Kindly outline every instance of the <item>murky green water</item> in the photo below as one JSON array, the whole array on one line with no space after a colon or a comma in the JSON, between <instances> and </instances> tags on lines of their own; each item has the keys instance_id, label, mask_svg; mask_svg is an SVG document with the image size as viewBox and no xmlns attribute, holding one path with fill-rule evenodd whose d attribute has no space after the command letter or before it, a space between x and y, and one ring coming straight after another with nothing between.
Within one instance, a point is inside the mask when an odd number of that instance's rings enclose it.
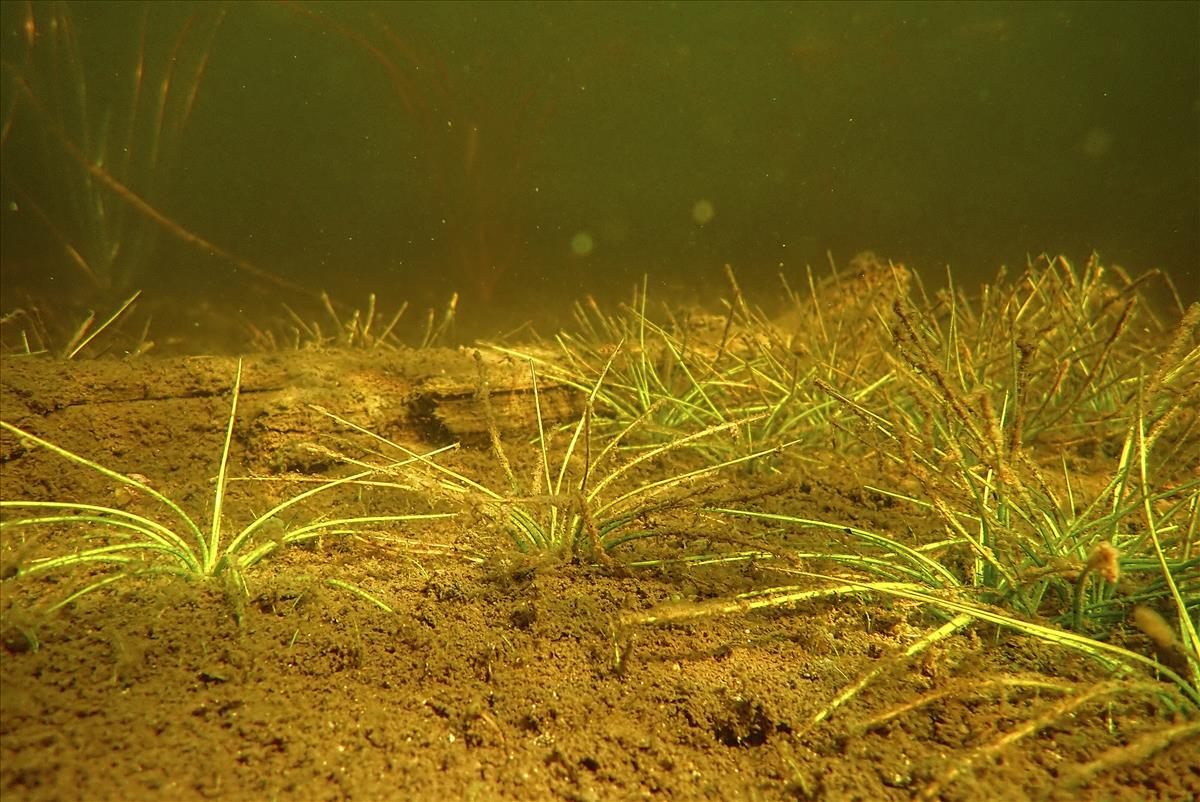
<instances>
[{"instance_id":1,"label":"murky green water","mask_svg":"<svg viewBox=\"0 0 1200 802\"><path fill-rule=\"evenodd\" d=\"M360 306L367 291L426 307L460 291L462 316L508 323L560 309L580 294L620 295L643 274L670 300L699 297L723 287L722 264L732 263L750 294L774 295L778 275L873 250L939 280L947 263L961 282L991 277L1002 262L1024 266L1027 253L1062 252L1081 261L1093 250L1134 272L1162 266L1195 298L1200 237L1200 4L1166 4L400 3L3 3L3 276L6 295L25 290L83 299L135 290L265 309L303 287Z\"/></svg>"}]
</instances>

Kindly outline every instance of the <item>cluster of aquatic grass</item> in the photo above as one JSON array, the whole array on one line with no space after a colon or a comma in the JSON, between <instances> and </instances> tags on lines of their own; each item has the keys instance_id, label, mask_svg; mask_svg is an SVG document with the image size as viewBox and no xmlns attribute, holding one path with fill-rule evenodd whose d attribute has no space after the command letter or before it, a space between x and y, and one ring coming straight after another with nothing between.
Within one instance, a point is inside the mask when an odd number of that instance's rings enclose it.
<instances>
[{"instance_id":1,"label":"cluster of aquatic grass","mask_svg":"<svg viewBox=\"0 0 1200 802\"><path fill-rule=\"evenodd\" d=\"M11 551L26 552L31 546L16 547L16 539L28 531L50 527L83 534L84 545L67 553L36 557L19 564L10 580L103 565L112 569L49 606L50 612L109 584L133 577L168 574L197 579L219 579L241 597L249 593L244 575L279 548L333 536L353 536L375 527L450 517L450 513L397 514L335 518L318 517L288 528L281 514L298 509L304 502L341 486L366 480L375 471L370 469L322 482L288 497L231 534L226 531L224 508L228 480L227 472L241 382L240 360L231 395L230 409L207 524L193 516L138 475L121 473L1 420L0 427L29 447L45 448L72 465L98 473L114 483L126 498L141 497L154 502L162 514L152 516L114 505L83 501L12 499L0 500L0 510L7 514L0 527L5 539L12 538ZM336 586L350 589L377 605L387 607L369 594L337 579Z\"/></svg>"},{"instance_id":2,"label":"cluster of aquatic grass","mask_svg":"<svg viewBox=\"0 0 1200 802\"><path fill-rule=\"evenodd\" d=\"M788 565L762 550L688 557L689 565L745 559L797 581L695 605L675 605L627 615L615 630L614 649L618 665L635 627L849 596L881 596L920 606L945 618L905 648L900 659L913 658L974 623L985 623L1087 654L1123 680L1072 692L1063 702L980 748L973 757L929 786L931 795L977 759L984 759L1088 704L1126 692L1149 693L1169 709L1200 712L1200 493L1200 423L1200 306L1194 305L1169 328L1150 313L1136 283L1093 262L1079 275L1059 259L1039 261L1013 285L987 289L978 313L949 292L919 311L908 297L895 298L892 316L878 318L893 344L881 369L895 378L867 403L819 378L813 381L857 422L838 421L859 443L857 459L878 462L882 476L897 476L895 486L869 489L902 501L941 531L917 537L848 526L841 522L730 505L710 510L766 538L813 533L842 544L840 549L788 550ZM884 673L881 665L868 671L813 716L807 727L818 726ZM1195 726L1162 731L1163 744L1195 733ZM1162 686L1128 678L1146 669L1170 682ZM1124 756L1115 754L1089 771L1119 764ZM867 387L880 378L867 372L857 380ZM1147 640L1130 639L1129 630L1141 630Z\"/></svg>"},{"instance_id":3,"label":"cluster of aquatic grass","mask_svg":"<svg viewBox=\"0 0 1200 802\"><path fill-rule=\"evenodd\" d=\"M678 533L670 526L662 525L662 518L685 509L696 510L715 487L714 477L721 471L765 457L787 447L790 443L678 470L663 467L665 458L703 442L729 435L747 422L739 420L679 433L664 443L628 454L620 447L646 419L645 414L613 434L596 434L592 428L595 405L616 354L615 350L588 392L579 418L562 432L567 441L561 449L553 443L555 433L547 427L542 411L539 378L534 364L529 362L537 451L536 468L527 481L517 478L492 411L486 373L478 352L479 378L478 398L485 412L493 455L509 485L502 489L493 488L326 410L318 410L341 425L366 436L403 460L372 464L338 453L337 458L373 471L397 475L407 486L487 521L489 527L505 532L510 546L523 553L610 563L614 549L632 541Z\"/></svg>"},{"instance_id":4,"label":"cluster of aquatic grass","mask_svg":"<svg viewBox=\"0 0 1200 802\"><path fill-rule=\"evenodd\" d=\"M1131 282L1103 282L1098 264L1089 264L1087 280L1078 280L1065 260L1041 261L980 318L956 318L957 305L943 321L898 302L894 329L896 382L884 396L888 406L873 409L842 399L860 417L873 448L909 478L908 487L880 490L933 513L965 565L960 577L986 601L1082 633L1108 633L1138 604L1156 605L1172 597L1176 585L1193 601L1174 610L1185 630L1193 608L1200 603L1200 555L1195 544L1198 446L1197 402L1200 398L1200 352L1194 342L1200 311L1195 307L1182 317L1173 335L1126 332L1142 300ZM1111 453L1112 468L1101 487L1082 481L1079 466ZM1042 455L1048 446L1058 452L1057 464L1048 464Z\"/></svg>"},{"instance_id":5,"label":"cluster of aquatic grass","mask_svg":"<svg viewBox=\"0 0 1200 802\"><path fill-rule=\"evenodd\" d=\"M885 300L906 289L909 277L903 267L883 264L871 259L817 283L808 272L809 297L801 297L781 278L790 304L784 317L773 319L748 303L727 266L732 295L721 316L681 315L666 307L661 322L648 313L647 281L615 314L603 311L593 299L575 305L576 330L560 332L554 337L557 355L498 345L490 346L501 353L534 362L546 376L591 393L597 413L597 426L611 432L624 431L637 422L637 439L628 445L652 447L675 440L684 432L713 427L729 427L736 437L694 443L692 448L717 461L799 440L833 446L842 434L833 421L842 414L841 406L818 388L820 382L839 387L856 400L866 400L892 381L893 373L874 370L881 351L873 341L862 342L862 324L888 312ZM874 381L860 384L859 377L871 374ZM866 298L847 298L860 291Z\"/></svg>"},{"instance_id":6,"label":"cluster of aquatic grass","mask_svg":"<svg viewBox=\"0 0 1200 802\"><path fill-rule=\"evenodd\" d=\"M42 148L37 157L5 169L5 185L61 248L66 260L95 292L128 292L141 281L163 230L182 229L161 212L181 160L185 132L205 72L212 41L224 18L225 8L194 12L177 25L147 5L141 16L134 59L111 73L96 69L81 40L68 3L26 3L17 60L5 60L4 146L15 140ZM155 49L155 41L169 42L165 49Z\"/></svg>"},{"instance_id":7,"label":"cluster of aquatic grass","mask_svg":"<svg viewBox=\"0 0 1200 802\"><path fill-rule=\"evenodd\" d=\"M670 329L647 316L648 295L645 282L629 304L623 305L617 315L604 312L592 298L574 306L578 332L560 332L554 337L557 348L542 348L536 353L524 347L491 346L494 350L523 361L530 361L545 376L589 394L596 416L593 423L599 429L618 431L637 421L648 440L669 441L683 429L727 424L740 410L730 400L736 392L736 380L718 367L723 347L709 341L694 343L689 339L695 328L688 322Z\"/></svg>"},{"instance_id":8,"label":"cluster of aquatic grass","mask_svg":"<svg viewBox=\"0 0 1200 802\"><path fill-rule=\"evenodd\" d=\"M320 307L326 318L324 326L320 319L307 319L285 303L286 321L278 325L261 327L251 322L246 323L252 346L259 351L326 349L330 348L370 350L403 348L409 345L402 340L399 325L410 305L406 300L389 316L378 309L376 293L369 293L365 309L354 308L347 314L338 314L339 307L325 291L319 294ZM432 308L427 310L419 336L412 339L411 345L420 348L436 346L453 336L459 297L455 292L440 315Z\"/></svg>"},{"instance_id":9,"label":"cluster of aquatic grass","mask_svg":"<svg viewBox=\"0 0 1200 802\"><path fill-rule=\"evenodd\" d=\"M0 426L27 446L46 449L76 466L105 476L127 496L151 500L164 514L155 516L118 505L72 500L4 499L0 508L6 515L0 526L12 553L17 538L40 528L84 532L83 545L68 552L27 559L17 566L15 579L99 566L114 569L89 579L50 607L52 611L104 586L131 577L162 574L221 579L241 596L249 593L244 574L280 548L332 536L367 536L377 545L397 544L399 539L378 530L401 523L479 514L510 537L510 546L524 553L610 562L613 550L636 539L672 534L658 522L673 512L697 508L714 487L713 476L724 469L758 459L778 450L773 448L654 476L666 458L698 442L726 435L746 421L706 427L629 456L618 447L638 425L637 420L596 448L591 427L595 399L604 381L604 371L589 394L583 414L569 431L565 448L557 446L542 414L539 379L531 364L530 376L537 431L538 470L527 484L514 474L492 414L481 361L479 398L487 412L494 454L508 481L507 489L493 489L435 461L435 456L458 445L422 454L370 432L334 414L319 410L345 427L365 434L392 452L371 464L340 454L333 455L358 471L341 478L317 481L314 486L291 495L234 532L226 532L224 512L228 465L241 382L240 361L207 525L137 475L121 473L4 421ZM452 511L312 519L290 528L285 522L309 500L345 485L414 490L429 503ZM435 549L438 555L481 559L478 553L447 546ZM387 605L364 590L339 581L337 587L347 587L386 610ZM402 550L410 555L430 546L410 543Z\"/></svg>"},{"instance_id":10,"label":"cluster of aquatic grass","mask_svg":"<svg viewBox=\"0 0 1200 802\"><path fill-rule=\"evenodd\" d=\"M119 350L129 357L141 356L153 348L154 343L149 339L150 317L146 318L135 336L131 337L120 331L122 324L128 321L141 291L137 291L121 303L104 320L97 324L97 313L90 309L81 320L64 328L57 325L55 319L35 305L14 308L0 316L0 354L7 356L47 356L70 360L82 356L102 356Z\"/></svg>"},{"instance_id":11,"label":"cluster of aquatic grass","mask_svg":"<svg viewBox=\"0 0 1200 802\"><path fill-rule=\"evenodd\" d=\"M500 549L610 562L621 544L683 533L679 512L706 513L757 531L764 548L680 557L689 566L752 559L792 581L719 601L627 615L613 635L616 664L624 665L627 633L634 627L848 596L883 596L939 613L941 620L902 651L909 659L979 622L1088 654L1123 678L1090 686L1040 679L1007 678L995 687L1026 687L1065 697L971 753L926 789L929 798L962 772L1048 725L1125 692L1148 694L1189 715L1200 709L1200 540L1200 422L1200 306L1192 306L1171 328L1149 313L1135 283L1092 264L1078 274L1063 260L1045 260L1011 285L987 289L977 307L952 289L919 307L903 293L866 319L885 339L868 337L848 316L830 316L811 333L787 337L736 293L712 342L692 342L689 325L654 325L645 314L645 293L622 315L606 316L589 306L593 328L585 335L559 335L560 360L529 358L536 469L519 478L500 439L481 367L479 398L506 487L494 488L328 412L334 420L384 446L375 463L336 456L362 469L352 476L322 484L260 516L222 547L219 524L232 415L208 534L166 499L160 499L185 524L182 534L118 510L70 505L71 523L120 529L132 539L27 567L27 573L96 561L117 562L123 573L94 582L81 593L142 569L120 547L167 555L168 571L201 576L240 575L282 544L421 516L394 516L318 521L265 541L254 537L274 514L339 483L373 481L381 475L455 509L435 516L481 517L507 538ZM939 532L918 539L780 512L767 513L710 496L720 471L763 460L795 442L780 437L807 428L804 438L838 436L899 479L893 487L873 488L924 513ZM552 432L542 416L540 370L586 395L579 419ZM771 548L769 536L815 531L838 537L841 550ZM882 664L869 670L810 718L808 728L820 725L887 670ZM6 429L134 489L148 487L6 425ZM1160 745L1195 734L1194 724L1156 730ZM1116 766L1132 752L1109 756L1081 768L1079 777ZM937 699L937 691L863 724L903 715ZM1146 633L1153 653L1126 638L1127 620ZM1172 687L1130 677L1134 669L1157 671ZM698 467L676 470L665 460L684 454ZM630 567L665 565L661 558L624 561ZM59 524L53 515L5 525ZM800 309L818 316L821 304L793 301ZM751 542L734 530L726 543ZM1104 475L1089 469L1107 459ZM778 430L762 429L774 417Z\"/></svg>"},{"instance_id":12,"label":"cluster of aquatic grass","mask_svg":"<svg viewBox=\"0 0 1200 802\"><path fill-rule=\"evenodd\" d=\"M1006 428L1026 441L1068 447L1113 445L1121 440L1135 409L1131 394L1145 368L1165 344L1169 325L1142 293L1156 279L1164 282L1174 299L1173 313L1179 317L1184 312L1167 278L1153 270L1133 280L1118 268L1104 267L1095 255L1079 270L1063 257L1039 257L1017 281L1005 282L1003 272L997 283L985 285L977 302L951 283L937 298L939 309L916 320L910 317L897 333L900 355L911 366L915 352L928 339L925 360L934 360L960 395L1004 389L1009 410Z\"/></svg>"}]
</instances>

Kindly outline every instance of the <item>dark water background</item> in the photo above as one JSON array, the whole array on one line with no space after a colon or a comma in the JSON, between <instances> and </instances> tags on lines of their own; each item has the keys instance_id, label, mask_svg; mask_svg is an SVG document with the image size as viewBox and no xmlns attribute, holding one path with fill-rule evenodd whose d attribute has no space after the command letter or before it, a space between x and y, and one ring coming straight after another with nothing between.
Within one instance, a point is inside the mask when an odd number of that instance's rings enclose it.
<instances>
[{"instance_id":1,"label":"dark water background","mask_svg":"<svg viewBox=\"0 0 1200 802\"><path fill-rule=\"evenodd\" d=\"M3 283L6 308L27 295L97 305L141 288L150 296L262 313L321 289L354 307L375 291L386 304L442 305L451 292L461 292L460 316L484 333L533 317L551 322L585 292L612 299L649 274L651 292L673 301L711 300L724 290L723 264L732 264L749 294L770 301L780 270L791 275L870 249L940 282L948 264L958 282L974 284L1046 250L1083 262L1092 251L1132 272L1164 268L1188 298L1200 293L1200 5L1193 3L799 3L24 3L3 2ZM129 199L130 192L180 228L174 231Z\"/></svg>"}]
</instances>

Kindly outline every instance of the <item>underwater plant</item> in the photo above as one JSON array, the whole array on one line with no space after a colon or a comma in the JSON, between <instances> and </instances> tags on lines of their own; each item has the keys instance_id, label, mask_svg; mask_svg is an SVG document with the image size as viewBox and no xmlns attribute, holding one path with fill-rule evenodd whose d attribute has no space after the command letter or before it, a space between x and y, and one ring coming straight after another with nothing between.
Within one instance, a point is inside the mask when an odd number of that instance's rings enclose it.
<instances>
[{"instance_id":1,"label":"underwater plant","mask_svg":"<svg viewBox=\"0 0 1200 802\"><path fill-rule=\"evenodd\" d=\"M30 169L5 169L5 182L25 209L45 227L78 273L97 291L127 292L141 280L165 227L183 228L161 212L182 157L183 137L196 102L214 38L226 12L222 6L193 11L167 38L166 51L158 52L153 45L161 21L147 3L140 18L134 59L114 72L123 85L113 86L89 63L71 7L65 3L27 3L22 24L24 51L19 62L4 61L7 93L4 146L36 137L41 146L37 159L27 161Z\"/></svg>"},{"instance_id":2,"label":"underwater plant","mask_svg":"<svg viewBox=\"0 0 1200 802\"><path fill-rule=\"evenodd\" d=\"M698 468L658 471L650 478L640 478L648 467L662 466L661 459L719 436L733 434L748 421L739 420L682 433L663 443L623 457L625 442L648 416L636 419L616 433L597 436L592 427L593 409L608 373L605 368L587 394L582 414L565 434L570 435L560 456L553 456L552 437L543 418L537 369L529 362L538 462L530 484L522 483L513 469L492 413L483 362L476 352L480 375L478 396L487 417L492 453L510 486L504 491L496 490L323 409L318 410L340 424L402 454L403 460L389 465L367 464L337 453L336 457L371 470L402 476L432 497L444 499L482 516L507 534L512 547L522 553L577 558L606 564L612 561L612 552L625 543L672 533L656 521L665 514L699 507L703 498L710 498L717 485L713 480L720 471L759 460L793 444L787 443L726 459L704 460Z\"/></svg>"},{"instance_id":3,"label":"underwater plant","mask_svg":"<svg viewBox=\"0 0 1200 802\"><path fill-rule=\"evenodd\" d=\"M840 387L859 402L880 394L896 374L878 367L882 351L873 340L862 336L861 327L880 315L879 305L908 289L909 273L901 266L877 261L856 260L844 278L836 271L818 285L809 270L810 298L802 298L783 282L790 303L785 313L773 319L747 302L730 267L725 270L733 293L720 316L700 314L683 318L666 308L666 322L655 321L648 311L647 280L615 314L602 310L593 298L575 305L576 330L560 332L553 338L558 357L548 356L548 350L491 343L488 347L501 354L534 362L543 375L590 393L594 384L595 426L611 433L638 421L636 440L648 447L668 442L697 427L725 426L738 420L735 437L701 440L691 445L715 461L797 440L816 445L835 444L845 437L837 419L843 412L841 405L818 388L820 382ZM614 351L615 342L626 346Z\"/></svg>"},{"instance_id":4,"label":"underwater plant","mask_svg":"<svg viewBox=\"0 0 1200 802\"><path fill-rule=\"evenodd\" d=\"M135 41L122 40L134 56L98 69L100 36L83 37L70 3L63 2L3 4L14 31L19 31L21 48L3 58L3 118L0 122L0 147L4 152L3 186L30 227L55 244L84 288L80 295L111 303L146 285L150 267L160 254L164 234L208 256L214 255L262 283L310 297L311 291L239 256L193 230L170 213L173 187L185 161L185 136L199 97L215 41L229 8L224 4L141 4L136 24L119 26L120 36L135 35ZM118 15L123 9L101 4L92 11ZM64 288L59 290L68 302L73 300Z\"/></svg>"},{"instance_id":5,"label":"underwater plant","mask_svg":"<svg viewBox=\"0 0 1200 802\"><path fill-rule=\"evenodd\" d=\"M789 607L806 601L866 596L931 612L938 619L890 662L870 668L811 716L801 733L820 726L898 662L912 661L972 625L984 624L1086 655L1112 677L1089 685L1038 680L1029 686L1062 695L1041 713L995 736L931 782L920 798L937 798L941 788L975 764L1085 707L1131 694L1152 700L1158 709L1184 716L1188 722L1153 728L1158 748L1196 735L1200 706L1200 512L1200 345L1200 303L1182 312L1175 326L1129 325L1141 303L1136 282L1089 264L1083 281L1063 259L1040 261L1010 286L984 290L985 310L969 315L960 303L942 303L918 310L907 297L894 300L894 318L879 320L892 343L886 368L896 377L872 403L861 402L821 379L814 383L858 422L849 430L859 445L847 457L880 461L883 474L896 476L896 487L863 486L874 494L908 505L939 529L932 537L881 532L791 511L727 505L708 509L751 537L780 544L807 534L836 546L715 553L678 560L692 566L742 559L789 581L723 599L662 606L623 615L613 630L614 657L620 670L637 628ZM1133 744L1079 768L1075 780L1138 757L1145 745ZM870 728L941 698L937 691L873 717L861 726ZM1023 336L1026 314L1037 320L1038 341ZM1049 444L1054 465L1035 447ZM879 377L867 374L858 380L868 386ZM1027 679L1005 678L1015 688Z\"/></svg>"},{"instance_id":6,"label":"underwater plant","mask_svg":"<svg viewBox=\"0 0 1200 802\"><path fill-rule=\"evenodd\" d=\"M371 350L405 348L406 344L397 329L410 304L406 300L388 317L379 310L376 293L368 293L366 308L355 308L346 313L338 313L339 306L325 291L318 294L321 309L327 320L324 327L319 319L307 319L285 303L286 322L274 325L259 325L246 320L245 326L249 332L252 345L259 351L268 351L335 348ZM452 338L457 315L458 294L453 292L440 316L432 307L426 310L419 338L412 339L412 345L419 348L435 347Z\"/></svg>"},{"instance_id":7,"label":"underwater plant","mask_svg":"<svg viewBox=\"0 0 1200 802\"><path fill-rule=\"evenodd\" d=\"M85 501L0 499L0 512L32 511L30 517L6 517L0 524L0 533L8 535L34 528L52 527L83 531L87 540L99 540L101 545L88 545L66 553L33 558L16 567L15 579L95 565L111 566L117 569L87 584L49 607L51 612L111 583L138 576L169 574L195 579L220 579L241 597L249 593L244 575L267 557L286 546L306 543L321 537L354 535L366 527L451 517L453 513L427 513L336 518L319 518L291 527L278 527L281 514L316 496L371 476L376 468L321 482L308 489L291 495L232 533L226 532L224 514L230 451L237 411L242 369L240 359L231 393L230 409L207 523L191 516L175 501L152 487L144 478L116 471L2 420L0 426L29 447L46 448L69 463L105 476L128 494L137 494L154 501L164 514L153 517L116 506ZM362 592L365 598L382 607L379 601ZM414 459L428 459L428 455L414 455Z\"/></svg>"},{"instance_id":8,"label":"underwater plant","mask_svg":"<svg viewBox=\"0 0 1200 802\"><path fill-rule=\"evenodd\" d=\"M139 356L152 349L154 344L149 338L150 318L145 320L136 339L118 338L119 325L128 321L141 291L137 291L120 303L104 320L97 324L97 313L90 309L80 321L64 329L49 321L50 313L44 313L40 307L30 304L28 308L17 307L0 316L0 352L7 356L52 356L66 360L74 359L86 351L91 355L102 355L123 346L126 356Z\"/></svg>"}]
</instances>

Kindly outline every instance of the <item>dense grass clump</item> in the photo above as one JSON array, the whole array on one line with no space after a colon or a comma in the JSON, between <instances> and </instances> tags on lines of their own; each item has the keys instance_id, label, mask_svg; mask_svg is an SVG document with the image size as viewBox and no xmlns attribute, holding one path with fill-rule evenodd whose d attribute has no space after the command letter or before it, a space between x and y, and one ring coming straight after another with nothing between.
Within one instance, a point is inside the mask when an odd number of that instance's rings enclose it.
<instances>
[{"instance_id":1,"label":"dense grass clump","mask_svg":"<svg viewBox=\"0 0 1200 802\"><path fill-rule=\"evenodd\" d=\"M866 488L907 504L941 530L917 540L892 532L872 532L808 515L731 506L713 509L767 539L827 530L858 545L846 551L792 553L792 557L842 570L830 573L779 565L768 569L803 580L803 584L774 586L722 602L631 615L626 623L634 625L783 605L822 596L871 593L906 599L948 616L947 624L913 647L914 654L978 620L1085 652L1118 673L1149 667L1178 688L1177 703L1195 712L1200 706L1200 646L1195 623L1200 611L1200 429L1199 305L1161 317L1142 292L1149 278L1133 280L1092 260L1081 272L1063 259L1041 258L1016 280L987 287L974 303L952 286L930 297L907 287L889 297L889 309L872 306L873 337L856 331L856 343L807 354L816 361L805 394L831 405L806 420L812 438L827 437L841 446L841 459L877 462L895 484ZM777 321L746 315L740 324L758 329L759 357L747 357L722 385L754 398L752 375L780 336ZM1141 631L1150 644L1136 649L1127 633ZM790 393L780 406L796 403L802 393Z\"/></svg>"}]
</instances>

